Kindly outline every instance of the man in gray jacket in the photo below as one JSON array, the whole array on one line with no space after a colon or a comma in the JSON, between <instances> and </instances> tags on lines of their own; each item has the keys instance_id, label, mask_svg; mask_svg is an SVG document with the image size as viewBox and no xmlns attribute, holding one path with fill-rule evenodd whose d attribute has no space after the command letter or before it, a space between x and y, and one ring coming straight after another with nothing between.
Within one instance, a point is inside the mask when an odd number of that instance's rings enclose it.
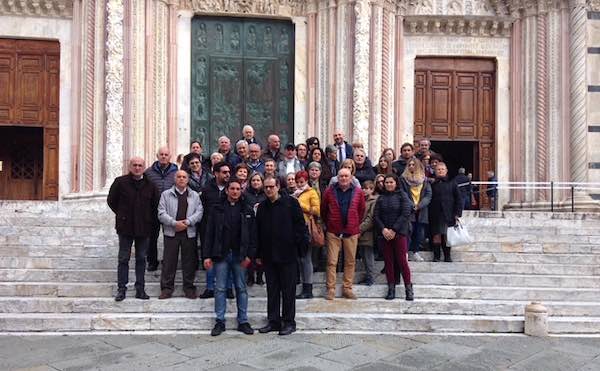
<instances>
[{"instance_id":1,"label":"man in gray jacket","mask_svg":"<svg viewBox=\"0 0 600 371\"><path fill-rule=\"evenodd\" d=\"M197 266L196 247L196 226L202 218L203 208L198 193L187 187L189 179L186 171L180 170L175 173L175 185L162 193L158 208L158 218L163 226L164 243L163 264L161 275L161 293L158 299L166 299L171 297L174 290L174 281L177 268L179 252L181 247L183 283L184 295L190 299L197 299L196 289L194 285L195 271Z\"/></svg>"}]
</instances>

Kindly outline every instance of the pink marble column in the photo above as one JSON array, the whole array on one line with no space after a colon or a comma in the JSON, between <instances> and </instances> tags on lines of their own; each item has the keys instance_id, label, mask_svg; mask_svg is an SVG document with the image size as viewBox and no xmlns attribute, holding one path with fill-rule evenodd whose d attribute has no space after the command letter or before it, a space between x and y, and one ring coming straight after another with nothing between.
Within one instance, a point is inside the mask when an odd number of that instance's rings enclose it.
<instances>
[{"instance_id":1,"label":"pink marble column","mask_svg":"<svg viewBox=\"0 0 600 371\"><path fill-rule=\"evenodd\" d=\"M336 60L337 19L337 0L329 0L328 11L328 70L329 74L328 83L328 124L327 122L328 132L331 135L335 129L336 117L336 101L335 92L337 75ZM321 138L322 142L326 138Z\"/></svg>"},{"instance_id":2,"label":"pink marble column","mask_svg":"<svg viewBox=\"0 0 600 371\"><path fill-rule=\"evenodd\" d=\"M317 135L315 124L316 124L316 93L317 89L316 84L316 77L317 73L316 69L317 57L317 5L314 0L310 2L308 9L308 22L307 29L308 49L307 70L308 90L307 94L308 108L308 113L307 117L308 121L307 130L307 137L313 136Z\"/></svg>"},{"instance_id":3,"label":"pink marble column","mask_svg":"<svg viewBox=\"0 0 600 371\"><path fill-rule=\"evenodd\" d=\"M398 150L403 140L403 133L406 129L406 125L404 113L404 32L404 16L401 14L396 15L395 42L395 83L394 118L395 134L393 147Z\"/></svg>"},{"instance_id":4,"label":"pink marble column","mask_svg":"<svg viewBox=\"0 0 600 371\"><path fill-rule=\"evenodd\" d=\"M522 44L522 28L521 19L516 19L513 24L513 28L511 37L510 64L510 73L511 79L510 83L511 93L511 114L510 129L511 133L510 152L510 181L524 181L523 166L523 160L522 156L524 148L523 142L522 117L522 54L521 46ZM522 201L524 196L522 191L515 190L511 192L511 202L515 202Z\"/></svg>"},{"instance_id":5,"label":"pink marble column","mask_svg":"<svg viewBox=\"0 0 600 371\"><path fill-rule=\"evenodd\" d=\"M536 121L536 180L540 182L548 181L548 108L547 104L548 92L548 88L547 81L548 77L547 64L547 12L544 4L542 1L539 5L539 11L537 17L537 26L536 63L537 67L536 72L536 85L537 91L536 104L537 108ZM546 190L538 190L537 195L538 200L546 200Z\"/></svg>"},{"instance_id":6,"label":"pink marble column","mask_svg":"<svg viewBox=\"0 0 600 371\"><path fill-rule=\"evenodd\" d=\"M175 160L177 155L177 125L178 121L177 112L177 11L176 6L173 2L169 2L168 7L168 64L167 89L168 93L167 100L167 143ZM188 71L180 71L183 73L191 73Z\"/></svg>"},{"instance_id":7,"label":"pink marble column","mask_svg":"<svg viewBox=\"0 0 600 371\"><path fill-rule=\"evenodd\" d=\"M82 6L81 1L77 0L73 2L72 46L72 93L71 91L72 109L71 114L72 126L71 137L72 135L71 146L71 192L76 193L80 191L80 151L81 117L81 101L80 96L82 87L81 82L81 72L82 68L81 63L81 43L82 34L81 30L82 24Z\"/></svg>"}]
</instances>

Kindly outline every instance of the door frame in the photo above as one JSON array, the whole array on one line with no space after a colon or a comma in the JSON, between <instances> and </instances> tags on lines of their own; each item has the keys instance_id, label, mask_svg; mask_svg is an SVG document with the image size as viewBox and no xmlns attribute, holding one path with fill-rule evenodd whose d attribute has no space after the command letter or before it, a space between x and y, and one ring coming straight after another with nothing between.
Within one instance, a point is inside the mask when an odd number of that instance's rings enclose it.
<instances>
[{"instance_id":1,"label":"door frame","mask_svg":"<svg viewBox=\"0 0 600 371\"><path fill-rule=\"evenodd\" d=\"M473 141L478 143L474 151L477 155L476 161L479 175L478 179L474 176L474 180L487 181L487 170L492 170L497 173L496 157L497 145L497 92L498 70L497 61L493 58L457 56L420 56L415 58L414 65L414 114L414 118L418 117L417 96L421 87L416 85L422 84L422 79L417 78L417 72L427 72L423 97L424 101L427 102L430 96L428 81L431 77L432 72L450 72L452 77L451 95L450 99L451 103L449 116L451 121L448 126L449 136L443 137L427 135L432 132L431 112L431 107L426 103L423 112L423 122L413 121L413 130L415 143L422 139L449 141ZM481 108L480 94L484 89L481 79L481 73L494 73L491 81L493 88L492 105L493 113L491 127L487 129L492 138L486 137L482 134L484 126L482 122L483 118L478 108L477 113L477 123L475 133L472 137L458 136L454 129L457 123L457 101L455 93L458 88L456 80L459 72L480 72L477 84L477 106ZM489 208L489 202L484 187L480 187L480 208ZM423 135L417 135L417 125L421 127ZM478 64L483 68L473 71Z\"/></svg>"},{"instance_id":2,"label":"door frame","mask_svg":"<svg viewBox=\"0 0 600 371\"><path fill-rule=\"evenodd\" d=\"M9 98L12 111L18 108L16 95L17 89L18 55L44 55L43 87L42 118L39 122L28 122L18 119L14 111L9 119L0 121L0 126L27 127L43 127L43 180L41 200L58 200L59 188L59 132L60 110L60 42L56 40L39 40L16 38L0 38L0 53L14 53L15 57L13 67L13 94ZM55 84L51 91L49 80L54 80ZM54 100L49 102L51 94L54 94Z\"/></svg>"}]
</instances>

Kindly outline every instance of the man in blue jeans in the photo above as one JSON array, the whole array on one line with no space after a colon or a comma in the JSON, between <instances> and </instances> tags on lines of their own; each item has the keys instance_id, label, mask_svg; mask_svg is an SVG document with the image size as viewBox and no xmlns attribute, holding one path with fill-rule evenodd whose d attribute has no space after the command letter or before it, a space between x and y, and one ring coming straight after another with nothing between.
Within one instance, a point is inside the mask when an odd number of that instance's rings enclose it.
<instances>
[{"instance_id":1,"label":"man in blue jeans","mask_svg":"<svg viewBox=\"0 0 600 371\"><path fill-rule=\"evenodd\" d=\"M229 272L233 272L233 281L236 291L236 295L238 331L251 336L254 332L248 321L247 314L248 298L245 275L248 266L256 251L256 230L254 210L244 202L241 197L242 192L240 180L230 179L226 186L226 199L214 206L212 214L206 229L206 242L202 248L202 255L204 259L204 267L208 270L214 266L216 277L215 304L216 322L210 335L217 336L225 331L226 293L226 283Z\"/></svg>"}]
</instances>

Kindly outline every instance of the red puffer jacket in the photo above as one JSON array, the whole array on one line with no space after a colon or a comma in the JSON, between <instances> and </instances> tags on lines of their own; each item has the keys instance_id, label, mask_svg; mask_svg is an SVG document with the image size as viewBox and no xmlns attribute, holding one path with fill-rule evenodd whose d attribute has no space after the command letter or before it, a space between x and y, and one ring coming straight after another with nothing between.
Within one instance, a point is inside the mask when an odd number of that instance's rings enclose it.
<instances>
[{"instance_id":1,"label":"red puffer jacket","mask_svg":"<svg viewBox=\"0 0 600 371\"><path fill-rule=\"evenodd\" d=\"M366 208L364 192L359 187L353 186L352 192L353 192L348 213L348 218L346 227L344 229L341 211L336 195L337 184L327 188L323 197L321 205L321 218L325 221L328 232L338 235L344 233L350 235L356 235L360 234L360 224Z\"/></svg>"}]
</instances>

